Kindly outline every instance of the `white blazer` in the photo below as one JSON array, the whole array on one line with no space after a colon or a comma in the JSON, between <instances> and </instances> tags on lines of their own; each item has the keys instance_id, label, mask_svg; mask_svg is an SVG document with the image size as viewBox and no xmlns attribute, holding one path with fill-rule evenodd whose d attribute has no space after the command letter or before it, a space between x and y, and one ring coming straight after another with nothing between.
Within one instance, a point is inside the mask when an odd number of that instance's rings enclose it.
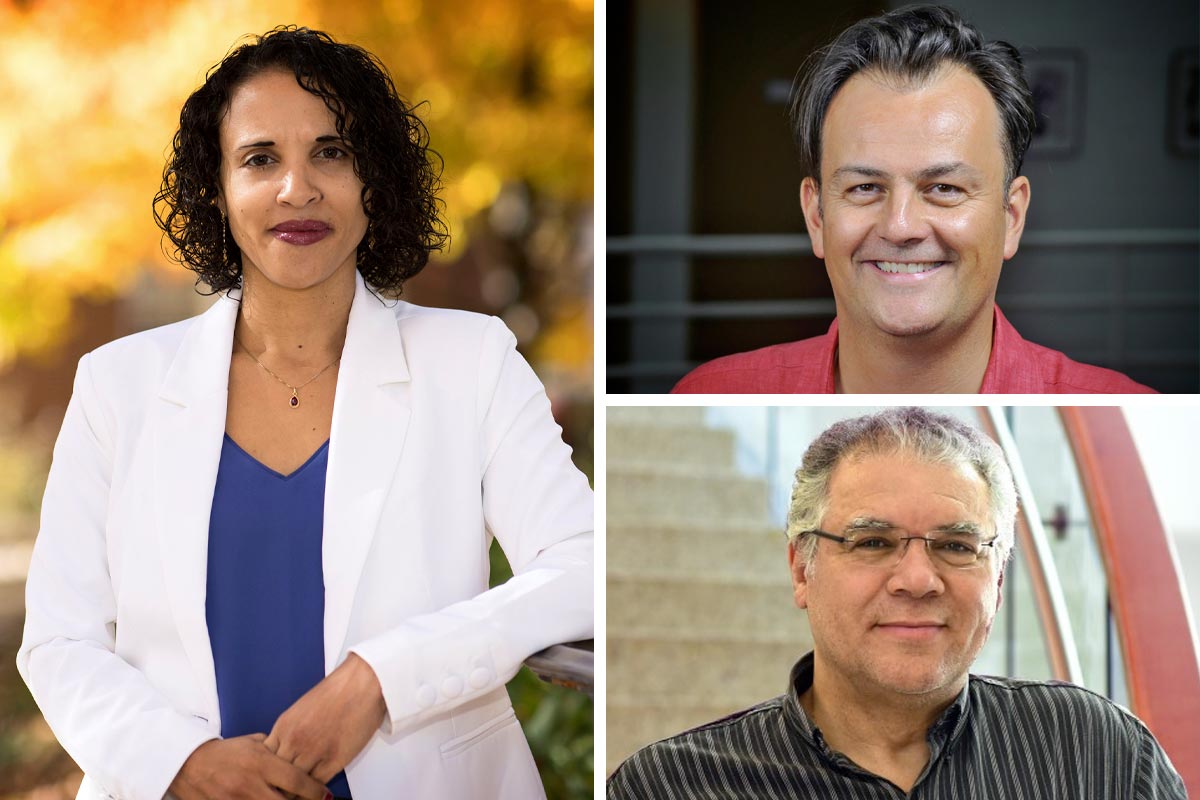
<instances>
[{"instance_id":1,"label":"white blazer","mask_svg":"<svg viewBox=\"0 0 1200 800\"><path fill-rule=\"evenodd\" d=\"M553 643L589 638L593 631L593 496L585 478L573 465L539 380L515 349L514 336L494 317L379 301L359 279L351 309L333 410L324 511L325 663L329 672L354 651L374 667L388 708L385 723L346 771L354 798L538 798L545 793L504 687L526 656ZM235 291L198 317L118 340L82 357L54 456L27 585L27 617L17 666L58 739L86 774L79 798L161 799L188 754L221 731L214 668L205 615L207 534L226 413L228 375L238 301ZM488 590L488 548L494 534L516 573L507 584Z\"/></svg>"}]
</instances>

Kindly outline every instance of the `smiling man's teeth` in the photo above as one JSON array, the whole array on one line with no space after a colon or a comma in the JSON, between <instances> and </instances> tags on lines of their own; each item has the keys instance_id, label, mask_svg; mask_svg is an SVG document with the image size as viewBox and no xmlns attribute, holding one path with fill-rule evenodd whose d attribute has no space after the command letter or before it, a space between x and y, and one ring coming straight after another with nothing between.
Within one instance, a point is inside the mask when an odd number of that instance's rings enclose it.
<instances>
[{"instance_id":1,"label":"smiling man's teeth","mask_svg":"<svg viewBox=\"0 0 1200 800\"><path fill-rule=\"evenodd\" d=\"M905 263L876 261L878 262L874 262L883 272L912 274L928 271L938 266L942 262L927 262Z\"/></svg>"}]
</instances>

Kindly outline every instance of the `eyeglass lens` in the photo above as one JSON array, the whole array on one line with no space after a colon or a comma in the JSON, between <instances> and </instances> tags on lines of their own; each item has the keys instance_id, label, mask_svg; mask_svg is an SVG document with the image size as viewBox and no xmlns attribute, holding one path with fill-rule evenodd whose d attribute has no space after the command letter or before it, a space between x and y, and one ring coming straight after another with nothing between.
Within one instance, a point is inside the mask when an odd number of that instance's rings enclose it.
<instances>
[{"instance_id":1,"label":"eyeglass lens","mask_svg":"<svg viewBox=\"0 0 1200 800\"><path fill-rule=\"evenodd\" d=\"M930 557L949 566L962 567L973 565L979 560L984 549L978 537L967 534L946 534L927 537L911 537L888 533L870 533L848 538L845 548L854 559L863 563L875 565L893 564L898 562L909 542L916 540L925 544Z\"/></svg>"}]
</instances>

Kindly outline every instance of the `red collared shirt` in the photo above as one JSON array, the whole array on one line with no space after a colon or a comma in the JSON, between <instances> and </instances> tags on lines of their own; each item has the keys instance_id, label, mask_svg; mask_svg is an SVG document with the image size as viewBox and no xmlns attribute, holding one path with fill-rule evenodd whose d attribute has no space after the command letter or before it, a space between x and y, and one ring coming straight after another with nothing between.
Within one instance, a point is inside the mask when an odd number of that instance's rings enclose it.
<instances>
[{"instance_id":1,"label":"red collared shirt","mask_svg":"<svg viewBox=\"0 0 1200 800\"><path fill-rule=\"evenodd\" d=\"M838 338L838 324L836 318L825 335L715 359L696 368L676 384L671 393L749 394L754 393L797 393L830 394L835 392L835 362ZM1153 389L1137 383L1119 372L1075 362L1060 352L1025 341L996 306L992 350L979 392L1021 394L1110 394L1155 393Z\"/></svg>"}]
</instances>

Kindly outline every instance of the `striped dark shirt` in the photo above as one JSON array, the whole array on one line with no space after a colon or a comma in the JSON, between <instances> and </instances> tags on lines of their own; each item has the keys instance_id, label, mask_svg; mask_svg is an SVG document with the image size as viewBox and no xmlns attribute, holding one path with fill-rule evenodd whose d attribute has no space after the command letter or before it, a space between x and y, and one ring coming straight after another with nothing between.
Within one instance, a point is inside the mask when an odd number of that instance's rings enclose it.
<instances>
[{"instance_id":1,"label":"striped dark shirt","mask_svg":"<svg viewBox=\"0 0 1200 800\"><path fill-rule=\"evenodd\" d=\"M930 760L908 794L889 781L863 769L829 747L798 701L812 683L812 653L794 665L789 693L730 716L648 746L627 759L607 780L608 800L718 800L791 800L798 797L825 800L944 800L1150 800L1179 800L1187 796L1181 779L1147 728L1134 716L1100 695L1070 684L971 676L962 693L928 730Z\"/></svg>"}]
</instances>

